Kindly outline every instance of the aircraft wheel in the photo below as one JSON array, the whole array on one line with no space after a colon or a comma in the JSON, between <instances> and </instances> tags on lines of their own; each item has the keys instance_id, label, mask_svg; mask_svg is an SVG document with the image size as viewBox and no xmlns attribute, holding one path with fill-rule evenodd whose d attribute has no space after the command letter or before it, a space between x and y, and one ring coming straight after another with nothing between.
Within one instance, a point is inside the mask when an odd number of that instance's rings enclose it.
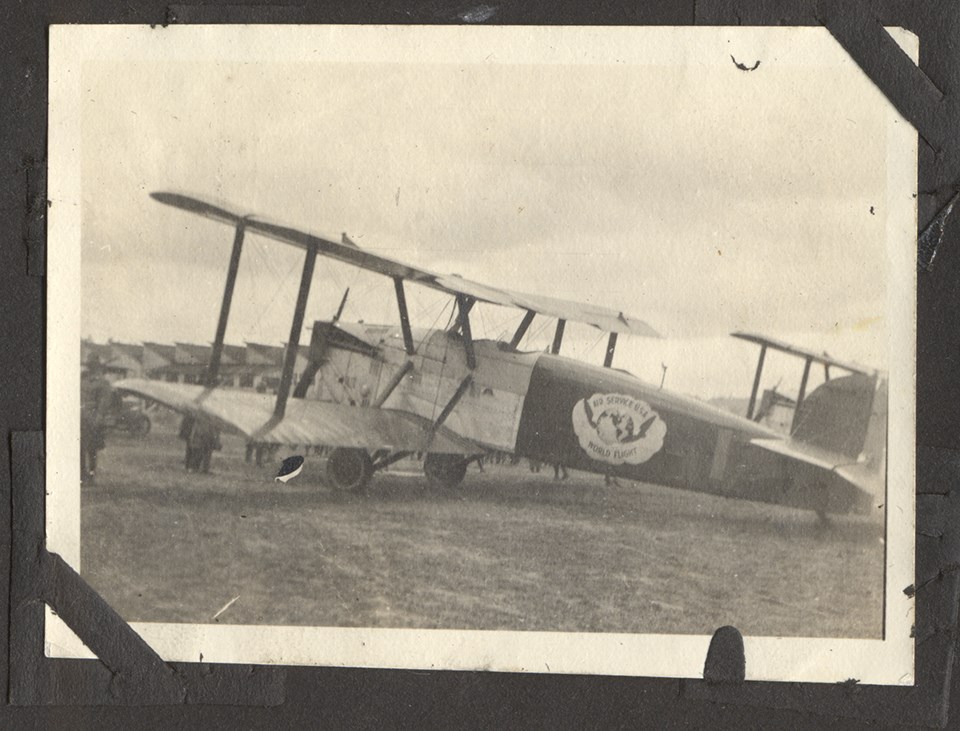
<instances>
[{"instance_id":1,"label":"aircraft wheel","mask_svg":"<svg viewBox=\"0 0 960 731\"><path fill-rule=\"evenodd\" d=\"M373 473L372 461L368 453L363 449L347 448L338 448L333 450L328 458L326 466L326 474L328 478L337 489L359 493L365 488Z\"/></svg>"},{"instance_id":2,"label":"aircraft wheel","mask_svg":"<svg viewBox=\"0 0 960 731\"><path fill-rule=\"evenodd\" d=\"M424 471L431 485L449 489L455 487L461 483L465 476L467 467L466 461L461 455L447 454L431 454L427 455L424 461Z\"/></svg>"}]
</instances>

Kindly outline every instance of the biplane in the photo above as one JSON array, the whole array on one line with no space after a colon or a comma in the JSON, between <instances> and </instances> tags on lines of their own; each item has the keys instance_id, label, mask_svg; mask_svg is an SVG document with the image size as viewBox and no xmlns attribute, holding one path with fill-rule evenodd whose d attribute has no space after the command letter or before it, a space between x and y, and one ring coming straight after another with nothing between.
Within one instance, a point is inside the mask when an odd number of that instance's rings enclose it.
<instances>
[{"instance_id":1,"label":"biplane","mask_svg":"<svg viewBox=\"0 0 960 731\"><path fill-rule=\"evenodd\" d=\"M818 514L864 512L883 502L886 420L886 378L882 373L746 332L733 335L761 346L748 412L743 417L649 384L612 365L618 336L660 337L650 325L621 311L484 285L456 275L439 274L366 251L344 236L339 242L230 210L225 206L178 193L152 192L156 201L233 226L234 239L214 341L204 383L192 385L137 379L122 380L115 387L163 404L182 413L208 419L257 443L328 447L326 478L339 489L362 491L378 471L411 454L424 454L423 471L430 482L449 489L461 484L469 462L493 450L603 475L815 510ZM246 233L255 234L305 250L298 294L276 395L218 387L218 376L235 282ZM308 366L294 382L294 366L317 257L328 257L393 279L398 318L395 325L350 324L334 319L313 323ZM790 402L793 416L788 434L766 425L757 402L766 353L772 348L804 362L800 393ZM457 315L447 329L412 328L404 289L409 283L441 291L454 299ZM523 310L523 318L509 341L474 338L470 311L478 301ZM593 365L560 355L567 322L584 323L608 334L603 365ZM556 320L550 351L523 352L519 347L535 318ZM806 395L806 386L812 366L824 367L825 381Z\"/></svg>"}]
</instances>

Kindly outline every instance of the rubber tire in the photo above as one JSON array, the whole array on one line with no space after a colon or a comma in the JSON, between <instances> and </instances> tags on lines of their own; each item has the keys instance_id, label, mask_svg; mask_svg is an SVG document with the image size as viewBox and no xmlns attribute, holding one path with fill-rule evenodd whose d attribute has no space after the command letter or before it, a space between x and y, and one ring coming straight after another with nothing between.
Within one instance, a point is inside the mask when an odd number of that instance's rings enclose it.
<instances>
[{"instance_id":1,"label":"rubber tire","mask_svg":"<svg viewBox=\"0 0 960 731\"><path fill-rule=\"evenodd\" d=\"M373 474L373 463L368 453L364 449L350 448L338 448L333 450L327 460L326 467L326 476L336 489L356 493L362 492L369 482Z\"/></svg>"},{"instance_id":2,"label":"rubber tire","mask_svg":"<svg viewBox=\"0 0 960 731\"><path fill-rule=\"evenodd\" d=\"M424 472L429 482L432 486L451 489L459 485L464 479L467 468L466 460L462 456L454 454L437 454L431 453L426 455L424 462Z\"/></svg>"}]
</instances>

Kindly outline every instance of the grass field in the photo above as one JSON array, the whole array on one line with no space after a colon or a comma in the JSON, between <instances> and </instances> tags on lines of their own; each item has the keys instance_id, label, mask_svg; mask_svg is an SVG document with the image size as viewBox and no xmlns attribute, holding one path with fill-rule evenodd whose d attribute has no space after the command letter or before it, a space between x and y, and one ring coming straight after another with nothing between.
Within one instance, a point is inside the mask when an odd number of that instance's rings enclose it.
<instances>
[{"instance_id":1,"label":"grass field","mask_svg":"<svg viewBox=\"0 0 960 731\"><path fill-rule=\"evenodd\" d=\"M376 476L365 495L341 494L322 484L322 460L309 458L301 475L286 486L273 481L276 465L259 468L243 463L243 441L225 436L223 451L214 455L214 475L192 475L182 471L183 445L175 436L175 422L167 419L144 440L113 436L102 454L97 483L82 490L82 574L127 621L206 622L231 599L240 596L216 621L224 623L709 634L728 623L753 636L880 637L882 626L883 552L880 526L843 518L824 530L811 513L640 484L605 487L602 477L572 472L569 481L554 483L550 468L533 475L525 466L488 466L483 475L472 465L464 484L454 492L430 491L411 461Z\"/></svg>"}]
</instances>

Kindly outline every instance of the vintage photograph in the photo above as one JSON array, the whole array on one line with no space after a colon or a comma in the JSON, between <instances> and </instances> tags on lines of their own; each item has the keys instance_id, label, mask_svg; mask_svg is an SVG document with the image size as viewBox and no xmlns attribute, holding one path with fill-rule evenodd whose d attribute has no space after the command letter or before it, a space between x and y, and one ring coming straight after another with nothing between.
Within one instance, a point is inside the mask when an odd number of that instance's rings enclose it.
<instances>
[{"instance_id":1,"label":"vintage photograph","mask_svg":"<svg viewBox=\"0 0 960 731\"><path fill-rule=\"evenodd\" d=\"M699 677L712 633L732 625L745 636L748 679L911 683L913 540L916 134L824 29L755 28L56 27L51 31L50 274L48 357L48 541L166 659ZM47 654L83 657L80 641L50 614ZM890 28L907 53L917 57L916 37Z\"/></svg>"}]
</instances>

